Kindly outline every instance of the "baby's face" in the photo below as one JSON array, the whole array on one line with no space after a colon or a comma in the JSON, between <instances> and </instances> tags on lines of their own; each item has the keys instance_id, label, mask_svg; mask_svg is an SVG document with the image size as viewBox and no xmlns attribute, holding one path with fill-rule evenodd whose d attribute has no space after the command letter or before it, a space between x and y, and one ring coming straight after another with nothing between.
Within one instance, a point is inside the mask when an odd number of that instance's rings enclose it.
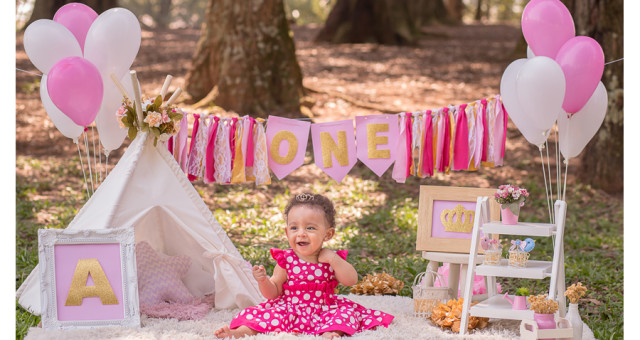
<instances>
[{"instance_id":1,"label":"baby's face","mask_svg":"<svg viewBox=\"0 0 640 340\"><path fill-rule=\"evenodd\" d=\"M329 225L323 211L316 207L305 205L300 205L292 208L289 212L287 218L286 234L291 248L299 255L306 256L304 257L315 255L317 256L321 249L324 241L328 240L333 236L332 229Z\"/></svg>"}]
</instances>

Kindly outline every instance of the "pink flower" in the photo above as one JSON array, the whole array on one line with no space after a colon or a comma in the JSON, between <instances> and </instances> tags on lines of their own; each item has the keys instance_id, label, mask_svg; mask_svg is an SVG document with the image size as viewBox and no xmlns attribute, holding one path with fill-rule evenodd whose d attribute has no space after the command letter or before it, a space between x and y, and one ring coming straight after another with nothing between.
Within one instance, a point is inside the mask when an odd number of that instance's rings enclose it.
<instances>
[{"instance_id":1,"label":"pink flower","mask_svg":"<svg viewBox=\"0 0 640 340\"><path fill-rule=\"evenodd\" d=\"M167 123L171 121L171 120L168 115L169 114L163 113L162 115L161 122L163 123Z\"/></svg>"},{"instance_id":2,"label":"pink flower","mask_svg":"<svg viewBox=\"0 0 640 340\"><path fill-rule=\"evenodd\" d=\"M162 116L161 114L157 112L152 111L147 114L147 115L144 120L144 122L148 124L151 127L159 127L162 122Z\"/></svg>"},{"instance_id":3,"label":"pink flower","mask_svg":"<svg viewBox=\"0 0 640 340\"><path fill-rule=\"evenodd\" d=\"M116 113L117 118L118 117L122 117L126 115L127 110L125 106L123 105L124 106L120 106Z\"/></svg>"}]
</instances>

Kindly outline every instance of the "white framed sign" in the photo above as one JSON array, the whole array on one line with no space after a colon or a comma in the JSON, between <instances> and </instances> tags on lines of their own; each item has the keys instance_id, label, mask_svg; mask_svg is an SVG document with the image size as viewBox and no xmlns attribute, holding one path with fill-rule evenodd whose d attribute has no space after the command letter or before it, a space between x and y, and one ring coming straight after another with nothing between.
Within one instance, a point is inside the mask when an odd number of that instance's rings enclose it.
<instances>
[{"instance_id":1,"label":"white framed sign","mask_svg":"<svg viewBox=\"0 0 640 340\"><path fill-rule=\"evenodd\" d=\"M108 326L135 327L140 325L139 304L135 255L134 227L123 228L90 230L76 230L42 229L38 230L40 277L40 294L42 310L42 328L59 329L86 328Z\"/></svg>"}]
</instances>

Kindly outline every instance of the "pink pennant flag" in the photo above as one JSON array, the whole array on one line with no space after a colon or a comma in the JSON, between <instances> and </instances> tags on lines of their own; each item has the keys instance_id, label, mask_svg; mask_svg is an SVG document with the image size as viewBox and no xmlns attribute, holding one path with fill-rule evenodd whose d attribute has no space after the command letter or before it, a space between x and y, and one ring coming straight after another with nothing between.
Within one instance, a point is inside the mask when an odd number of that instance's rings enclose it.
<instances>
[{"instance_id":1,"label":"pink pennant flag","mask_svg":"<svg viewBox=\"0 0 640 340\"><path fill-rule=\"evenodd\" d=\"M382 176L385 171L392 165L396 158L396 153L398 138L398 115L394 114L380 115L358 116L356 118L357 157L361 161L378 176Z\"/></svg>"},{"instance_id":2,"label":"pink pennant flag","mask_svg":"<svg viewBox=\"0 0 640 340\"><path fill-rule=\"evenodd\" d=\"M311 124L311 132L313 145L315 164L332 178L338 182L342 180L352 168L357 161L353 121L353 119L324 123Z\"/></svg>"},{"instance_id":3,"label":"pink pennant flag","mask_svg":"<svg viewBox=\"0 0 640 340\"><path fill-rule=\"evenodd\" d=\"M304 161L304 157L307 145L309 131L311 123L307 122L273 116L268 117L266 132L268 159L269 166L278 179L282 179L302 165Z\"/></svg>"}]
</instances>

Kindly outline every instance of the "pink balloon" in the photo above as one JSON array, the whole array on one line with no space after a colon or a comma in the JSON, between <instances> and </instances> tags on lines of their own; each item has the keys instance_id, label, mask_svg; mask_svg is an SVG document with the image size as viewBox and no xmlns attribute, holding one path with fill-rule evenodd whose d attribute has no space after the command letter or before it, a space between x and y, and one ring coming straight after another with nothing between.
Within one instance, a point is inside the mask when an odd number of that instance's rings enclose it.
<instances>
[{"instance_id":1,"label":"pink balloon","mask_svg":"<svg viewBox=\"0 0 640 340\"><path fill-rule=\"evenodd\" d=\"M573 20L569 11L563 3L558 0L538 0L529 2L523 11L521 23L523 34L528 44L536 56L546 56L551 58L555 58L558 51L565 42L575 36L575 29Z\"/></svg>"},{"instance_id":2,"label":"pink balloon","mask_svg":"<svg viewBox=\"0 0 640 340\"><path fill-rule=\"evenodd\" d=\"M80 3L70 3L61 7L55 14L53 20L63 25L74 35L83 51L84 51L84 45L87 33L91 25L98 15L92 8Z\"/></svg>"},{"instance_id":3,"label":"pink balloon","mask_svg":"<svg viewBox=\"0 0 640 340\"><path fill-rule=\"evenodd\" d=\"M583 36L578 36L569 40L560 48L555 59L562 69L564 73L566 82L566 91L564 101L562 107L567 113L575 113L582 109L594 92L602 76L604 67L604 54L602 49L598 42L589 37Z\"/></svg>"},{"instance_id":4,"label":"pink balloon","mask_svg":"<svg viewBox=\"0 0 640 340\"><path fill-rule=\"evenodd\" d=\"M68 57L62 59L53 66L49 72L47 82L47 90L51 99L55 106L78 125L87 126L94 120L102 103L103 91L103 82L99 71L92 63L85 59L80 57Z\"/></svg>"}]
</instances>

